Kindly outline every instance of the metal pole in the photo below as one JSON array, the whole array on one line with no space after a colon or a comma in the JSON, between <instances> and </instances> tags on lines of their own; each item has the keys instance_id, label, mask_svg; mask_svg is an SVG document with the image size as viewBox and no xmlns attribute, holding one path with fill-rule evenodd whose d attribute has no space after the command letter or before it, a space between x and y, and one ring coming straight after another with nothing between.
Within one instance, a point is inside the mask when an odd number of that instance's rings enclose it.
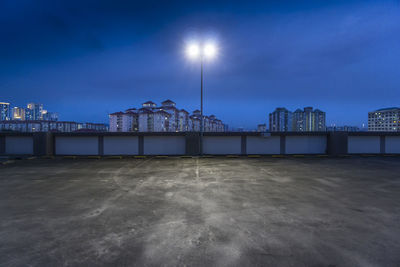
<instances>
[{"instance_id":1,"label":"metal pole","mask_svg":"<svg viewBox=\"0 0 400 267\"><path fill-rule=\"evenodd\" d=\"M201 117L200 134L200 155L203 155L203 136L204 128L203 111L203 56L201 56Z\"/></svg>"}]
</instances>

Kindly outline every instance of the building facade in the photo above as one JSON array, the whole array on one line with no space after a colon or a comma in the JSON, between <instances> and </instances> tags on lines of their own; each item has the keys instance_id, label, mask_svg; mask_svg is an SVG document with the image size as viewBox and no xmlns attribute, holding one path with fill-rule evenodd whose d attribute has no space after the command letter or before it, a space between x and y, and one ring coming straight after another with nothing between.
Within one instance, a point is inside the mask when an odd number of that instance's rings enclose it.
<instances>
[{"instance_id":1,"label":"building facade","mask_svg":"<svg viewBox=\"0 0 400 267\"><path fill-rule=\"evenodd\" d=\"M110 129L111 132L137 132L138 130L138 113L136 109L129 109L125 111L127 112L116 112L109 115Z\"/></svg>"},{"instance_id":2,"label":"building facade","mask_svg":"<svg viewBox=\"0 0 400 267\"><path fill-rule=\"evenodd\" d=\"M10 120L10 103L2 102L0 102L0 121L5 121Z\"/></svg>"},{"instance_id":3,"label":"building facade","mask_svg":"<svg viewBox=\"0 0 400 267\"><path fill-rule=\"evenodd\" d=\"M346 126L332 126L326 127L327 132L328 131L331 131L336 132L334 131L351 132L359 132L360 130L361 129L357 126L348 126L344 125Z\"/></svg>"},{"instance_id":4,"label":"building facade","mask_svg":"<svg viewBox=\"0 0 400 267\"><path fill-rule=\"evenodd\" d=\"M318 109L313 110L313 107L306 107L302 110L298 109L293 112L291 112L285 108L278 108L273 112L269 114L269 124L271 132L284 132L288 131L301 132L324 131L326 130L326 113Z\"/></svg>"},{"instance_id":5,"label":"building facade","mask_svg":"<svg viewBox=\"0 0 400 267\"><path fill-rule=\"evenodd\" d=\"M24 108L14 107L12 110L12 120L19 120L24 121L25 119L25 110Z\"/></svg>"},{"instance_id":6,"label":"building facade","mask_svg":"<svg viewBox=\"0 0 400 267\"><path fill-rule=\"evenodd\" d=\"M281 107L282 108L275 108L277 109L273 112L269 114L269 127L271 132L283 132L292 131L292 113L285 108Z\"/></svg>"},{"instance_id":7,"label":"building facade","mask_svg":"<svg viewBox=\"0 0 400 267\"><path fill-rule=\"evenodd\" d=\"M385 108L374 111L368 113L368 131L378 131L399 132L400 130L400 108L396 107L393 107L389 108Z\"/></svg>"},{"instance_id":8,"label":"building facade","mask_svg":"<svg viewBox=\"0 0 400 267\"><path fill-rule=\"evenodd\" d=\"M259 124L257 127L257 132L266 132L267 131L267 127L266 124Z\"/></svg>"},{"instance_id":9,"label":"building facade","mask_svg":"<svg viewBox=\"0 0 400 267\"><path fill-rule=\"evenodd\" d=\"M141 108L137 110L135 108L126 110L125 112L116 112L109 115L110 131L115 132L177 132L200 131L201 119L201 115L199 110L195 110L191 115L184 109L179 109L176 107L176 103L170 100L166 100L161 103L161 106L158 107L154 102L150 101L143 103ZM204 126L204 131L211 132L222 132L226 130L227 126L223 124L221 120L217 119L215 115L208 116L203 116ZM130 111L136 115L132 115L130 120L124 118Z\"/></svg>"},{"instance_id":10,"label":"building facade","mask_svg":"<svg viewBox=\"0 0 400 267\"><path fill-rule=\"evenodd\" d=\"M293 131L300 132L307 131L305 132L320 131L325 131L326 129L326 114L320 110L318 109L313 110L313 108L311 107L306 107L302 110L298 109L293 113Z\"/></svg>"},{"instance_id":11,"label":"building facade","mask_svg":"<svg viewBox=\"0 0 400 267\"><path fill-rule=\"evenodd\" d=\"M58 121L58 113L52 112L48 112L47 110L43 110L42 113L42 120L49 121Z\"/></svg>"},{"instance_id":12,"label":"building facade","mask_svg":"<svg viewBox=\"0 0 400 267\"><path fill-rule=\"evenodd\" d=\"M25 113L25 119L28 120L42 120L43 104L37 103L28 103L27 106Z\"/></svg>"},{"instance_id":13,"label":"building facade","mask_svg":"<svg viewBox=\"0 0 400 267\"><path fill-rule=\"evenodd\" d=\"M89 132L97 131L99 132L108 131L108 127L106 124L94 123L82 123L67 121L45 121L41 120L33 121L23 120L25 121L17 120L13 120L9 121L0 121L0 131L30 132L71 132L82 131L80 132L91 131Z\"/></svg>"},{"instance_id":14,"label":"building facade","mask_svg":"<svg viewBox=\"0 0 400 267\"><path fill-rule=\"evenodd\" d=\"M16 107L13 108L10 115L8 120L31 121L42 121L40 120L49 121L58 121L58 113L52 112L47 112L49 111L43 109L43 104L37 103L29 103L26 108ZM8 104L8 110L9 108L9 103L5 103ZM0 107L1 109L1 105L0 103Z\"/></svg>"}]
</instances>

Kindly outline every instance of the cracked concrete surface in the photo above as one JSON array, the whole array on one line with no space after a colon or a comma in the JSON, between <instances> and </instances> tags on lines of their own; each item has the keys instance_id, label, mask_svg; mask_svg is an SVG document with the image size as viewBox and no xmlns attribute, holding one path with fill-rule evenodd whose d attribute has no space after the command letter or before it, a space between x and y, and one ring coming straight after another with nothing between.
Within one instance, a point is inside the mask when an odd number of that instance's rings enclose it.
<instances>
[{"instance_id":1,"label":"cracked concrete surface","mask_svg":"<svg viewBox=\"0 0 400 267\"><path fill-rule=\"evenodd\" d=\"M344 159L316 158L277 159L273 158L177 158L151 159L98 160L33 160L0 167L0 266L237 266L400 266L400 158L348 158Z\"/></svg>"}]
</instances>

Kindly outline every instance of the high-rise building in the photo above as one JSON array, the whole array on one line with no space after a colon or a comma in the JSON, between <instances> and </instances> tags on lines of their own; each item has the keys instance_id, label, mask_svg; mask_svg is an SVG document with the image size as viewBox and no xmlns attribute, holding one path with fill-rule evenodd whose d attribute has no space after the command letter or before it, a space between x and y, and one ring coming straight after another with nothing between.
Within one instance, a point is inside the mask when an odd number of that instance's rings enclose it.
<instances>
[{"instance_id":1,"label":"high-rise building","mask_svg":"<svg viewBox=\"0 0 400 267\"><path fill-rule=\"evenodd\" d=\"M313 108L311 107L305 107L303 111L301 109L297 109L293 114L293 131L301 132L306 131L306 132L315 131L325 131L326 129L326 114L320 110L318 109L313 110Z\"/></svg>"},{"instance_id":2,"label":"high-rise building","mask_svg":"<svg viewBox=\"0 0 400 267\"><path fill-rule=\"evenodd\" d=\"M58 113L53 112L49 112L46 110L42 110L42 114L41 116L42 118L40 119L47 121L58 121Z\"/></svg>"},{"instance_id":3,"label":"high-rise building","mask_svg":"<svg viewBox=\"0 0 400 267\"><path fill-rule=\"evenodd\" d=\"M269 121L270 125L269 125L271 133L272 132L283 132L292 131L292 113L285 108L281 107L282 108L275 108L277 109L273 112L269 114Z\"/></svg>"},{"instance_id":4,"label":"high-rise building","mask_svg":"<svg viewBox=\"0 0 400 267\"><path fill-rule=\"evenodd\" d=\"M304 110L298 109L292 113L285 108L278 108L273 112L269 114L269 121L270 131L275 132L280 132L293 131L298 132L321 131L326 131L326 117L325 113L318 109L313 110L313 107L305 107Z\"/></svg>"},{"instance_id":5,"label":"high-rise building","mask_svg":"<svg viewBox=\"0 0 400 267\"><path fill-rule=\"evenodd\" d=\"M12 119L15 120L23 120L21 121L25 120L25 110L24 108L14 107L12 110Z\"/></svg>"},{"instance_id":6,"label":"high-rise building","mask_svg":"<svg viewBox=\"0 0 400 267\"><path fill-rule=\"evenodd\" d=\"M384 108L373 111L368 113L368 131L382 131L399 132L400 130L400 108L396 107L392 107L388 108Z\"/></svg>"},{"instance_id":7,"label":"high-rise building","mask_svg":"<svg viewBox=\"0 0 400 267\"><path fill-rule=\"evenodd\" d=\"M305 113L300 109L298 109L293 112L292 125L293 131L301 132L306 131L306 126Z\"/></svg>"},{"instance_id":8,"label":"high-rise building","mask_svg":"<svg viewBox=\"0 0 400 267\"><path fill-rule=\"evenodd\" d=\"M42 120L42 118L43 104L35 103L28 103L27 106L25 113L25 116L26 120Z\"/></svg>"},{"instance_id":9,"label":"high-rise building","mask_svg":"<svg viewBox=\"0 0 400 267\"><path fill-rule=\"evenodd\" d=\"M0 102L0 121L3 121L10 120L10 103L2 102Z\"/></svg>"}]
</instances>

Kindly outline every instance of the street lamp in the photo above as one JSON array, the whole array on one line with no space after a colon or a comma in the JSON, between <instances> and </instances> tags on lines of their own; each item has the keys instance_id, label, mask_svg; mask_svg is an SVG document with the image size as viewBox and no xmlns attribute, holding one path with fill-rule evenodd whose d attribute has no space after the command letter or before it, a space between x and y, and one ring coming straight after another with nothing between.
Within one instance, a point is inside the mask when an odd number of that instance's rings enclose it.
<instances>
[{"instance_id":1,"label":"street lamp","mask_svg":"<svg viewBox=\"0 0 400 267\"><path fill-rule=\"evenodd\" d=\"M186 53L189 59L193 60L197 60L200 59L201 69L201 107L200 142L200 153L202 156L203 152L203 145L202 147L203 141L204 126L203 109L203 61L206 60L211 60L216 57L217 53L217 47L215 43L211 42L208 42L203 44L195 43L191 43L187 45L186 49Z\"/></svg>"}]
</instances>

